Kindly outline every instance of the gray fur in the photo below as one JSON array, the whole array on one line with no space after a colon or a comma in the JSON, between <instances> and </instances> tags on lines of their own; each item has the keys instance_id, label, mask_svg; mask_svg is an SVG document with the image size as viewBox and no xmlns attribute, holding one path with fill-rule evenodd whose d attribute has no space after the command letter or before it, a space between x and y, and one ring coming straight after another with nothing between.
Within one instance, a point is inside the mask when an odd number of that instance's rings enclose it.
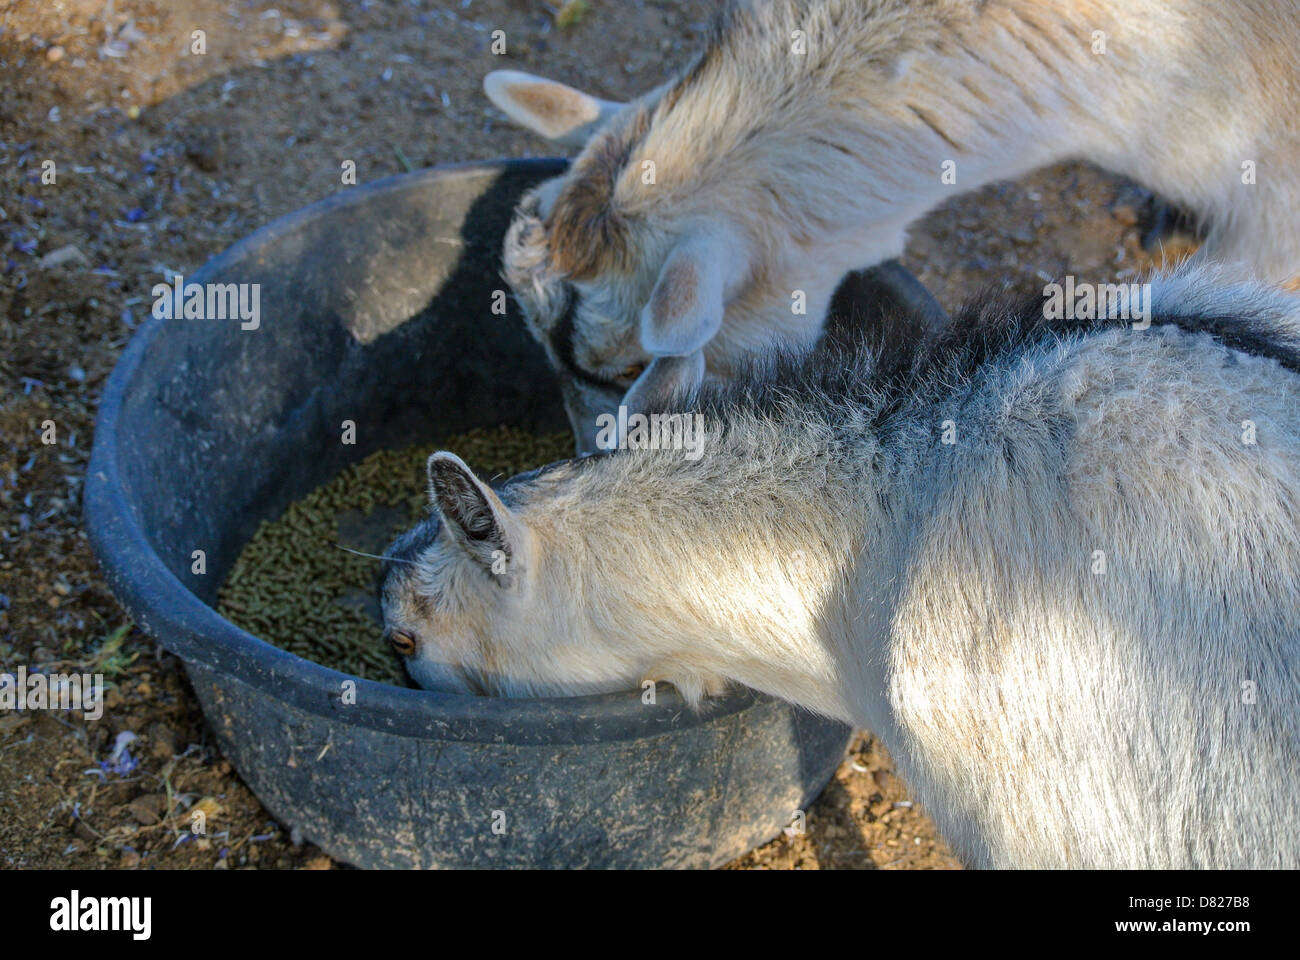
<instances>
[{"instance_id":1,"label":"gray fur","mask_svg":"<svg viewBox=\"0 0 1300 960\"><path fill-rule=\"evenodd\" d=\"M510 587L497 583L453 537L412 537L414 564L393 565L383 595L389 625L420 637L422 655L455 664L489 693L520 696L628 689L644 679L670 680L693 701L738 682L874 731L955 848L976 867L1300 867L1300 352L1300 300L1269 288L1187 268L1155 281L1153 327L1142 331L1108 317L1091 323L1043 322L1040 304L1016 311L986 303L960 317L944 342L908 355L836 354L750 370L742 385L698 399L709 431L705 455L695 463L671 451L630 451L565 463L504 489L501 528L523 566Z\"/></svg>"}]
</instances>

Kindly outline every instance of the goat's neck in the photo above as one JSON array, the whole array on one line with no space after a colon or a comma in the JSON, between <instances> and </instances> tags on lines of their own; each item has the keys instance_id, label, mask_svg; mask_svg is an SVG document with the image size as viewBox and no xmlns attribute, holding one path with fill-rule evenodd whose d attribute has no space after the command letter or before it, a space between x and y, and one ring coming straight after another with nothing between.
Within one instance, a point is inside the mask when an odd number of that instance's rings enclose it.
<instances>
[{"instance_id":1,"label":"goat's neck","mask_svg":"<svg viewBox=\"0 0 1300 960\"><path fill-rule=\"evenodd\" d=\"M715 144L686 175L682 197L690 215L698 215L692 203L724 209L744 223L751 245L768 254L761 258L780 282L809 273L801 287L814 285L818 271L830 277L901 254L907 225L947 199L990 182L1014 177L1059 160L1083 154L1125 170L1124 152L1140 139L1133 102L1149 103L1150 92L1137 92L1133 84L1146 76L1121 39L1122 30L1097 10L1090 19L1066 5L1004 0L973 21L949 24L939 49L920 52L892 79L883 78L878 63L849 61L832 69L799 71L780 62L751 64L752 84L733 83L734 107L722 119L701 100L728 88L726 76L700 83L697 92L682 97L664 128L680 140ZM1111 46L1104 55L1093 52L1093 29L1107 31ZM755 61L773 55L755 50Z\"/></svg>"},{"instance_id":2,"label":"goat's neck","mask_svg":"<svg viewBox=\"0 0 1300 960\"><path fill-rule=\"evenodd\" d=\"M716 689L722 680L738 682L848 722L885 724L886 720L862 702L863 693L884 690L874 649L886 634L888 598L862 595L898 579L887 574L900 538L896 529L897 504L886 510L871 491L873 480L828 454L800 427L781 437L776 430L755 445L711 450L695 464L671 452L632 454L582 473L558 499L528 509L528 518L550 558L552 603L571 603L578 597L584 609L574 612L594 642L610 644L621 661L638 664L648 678L669 681L688 694ZM644 470L633 465L635 457L661 458ZM855 465L873 461L869 450L853 456Z\"/></svg>"},{"instance_id":3,"label":"goat's neck","mask_svg":"<svg viewBox=\"0 0 1300 960\"><path fill-rule=\"evenodd\" d=\"M914 65L909 76L899 79L898 96L865 110L857 124L845 125L828 116L825 135L812 144L803 161L829 167L836 162L845 170L844 153L820 142L841 143L856 154L857 176L849 178L860 198L853 208L844 204L849 197L833 196L820 212L832 240L843 245L850 262L862 259L850 249L853 243L865 244L868 258L899 255L907 226L947 199L993 182L1017 177L1059 161L1084 154L1113 163L1111 144L1125 135L1115 127L1122 114L1110 105L1115 91L1094 89L1107 82L1104 71L1089 61L1086 46L1076 54L1079 62L1062 63L1059 72L1046 75L1025 47L1010 46L929 59Z\"/></svg>"}]
</instances>

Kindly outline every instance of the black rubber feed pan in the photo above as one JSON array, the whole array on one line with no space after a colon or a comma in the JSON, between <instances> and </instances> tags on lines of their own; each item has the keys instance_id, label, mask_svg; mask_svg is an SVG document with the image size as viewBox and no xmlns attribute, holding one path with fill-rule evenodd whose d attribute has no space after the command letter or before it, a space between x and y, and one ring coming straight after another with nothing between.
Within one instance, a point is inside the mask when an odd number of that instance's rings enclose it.
<instances>
[{"instance_id":1,"label":"black rubber feed pan","mask_svg":"<svg viewBox=\"0 0 1300 960\"><path fill-rule=\"evenodd\" d=\"M538 430L564 429L566 420L549 367L517 316L491 314L502 237L517 197L531 184L564 170L563 160L501 162L429 170L359 187L274 222L207 264L189 283L260 283L261 327L242 331L238 320L149 320L135 335L109 381L98 421L85 499L87 529L113 590L137 623L182 660L220 746L272 814L338 859L363 867L707 867L719 865L772 837L818 794L840 761L849 730L748 690L717 699L695 716L670 687L660 686L656 705L643 704L639 691L568 699L509 700L445 695L358 680L282 651L222 619L213 608L219 586L253 529L347 465L375 451L503 422ZM922 287L894 264L863 280L874 298L932 309ZM345 419L356 422L356 445L339 442ZM206 573L192 573L197 550L205 551ZM355 704L341 696L349 680L355 682Z\"/></svg>"}]
</instances>

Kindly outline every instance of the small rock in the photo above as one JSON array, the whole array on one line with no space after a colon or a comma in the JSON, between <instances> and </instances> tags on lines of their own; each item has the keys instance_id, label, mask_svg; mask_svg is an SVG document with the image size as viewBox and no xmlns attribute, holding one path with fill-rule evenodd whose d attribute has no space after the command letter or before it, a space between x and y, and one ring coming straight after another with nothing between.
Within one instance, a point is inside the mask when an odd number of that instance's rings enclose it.
<instances>
[{"instance_id":1,"label":"small rock","mask_svg":"<svg viewBox=\"0 0 1300 960\"><path fill-rule=\"evenodd\" d=\"M146 794L136 798L128 804L128 808L133 818L142 825L149 826L159 823L167 808L167 797L163 794Z\"/></svg>"},{"instance_id":2,"label":"small rock","mask_svg":"<svg viewBox=\"0 0 1300 960\"><path fill-rule=\"evenodd\" d=\"M68 263L75 262L83 266L89 266L89 259L74 245L65 245L43 256L37 263L39 269L51 269Z\"/></svg>"},{"instance_id":3,"label":"small rock","mask_svg":"<svg viewBox=\"0 0 1300 960\"><path fill-rule=\"evenodd\" d=\"M218 135L205 130L196 130L190 132L184 139L184 149L186 157L200 169L206 172L212 172L220 167L224 158L224 144Z\"/></svg>"},{"instance_id":4,"label":"small rock","mask_svg":"<svg viewBox=\"0 0 1300 960\"><path fill-rule=\"evenodd\" d=\"M1011 231L1009 235L1009 239L1018 245L1022 246L1032 244L1036 238L1035 232L1028 225L1020 225Z\"/></svg>"},{"instance_id":5,"label":"small rock","mask_svg":"<svg viewBox=\"0 0 1300 960\"><path fill-rule=\"evenodd\" d=\"M589 12L589 0L564 0L561 6L553 13L554 21L561 30L573 27L580 23Z\"/></svg>"},{"instance_id":6,"label":"small rock","mask_svg":"<svg viewBox=\"0 0 1300 960\"><path fill-rule=\"evenodd\" d=\"M304 870L330 870L334 867L331 859L327 856L322 855L311 859L306 862L302 868Z\"/></svg>"},{"instance_id":7,"label":"small rock","mask_svg":"<svg viewBox=\"0 0 1300 960\"><path fill-rule=\"evenodd\" d=\"M203 798L190 808L188 815L193 823L195 814L201 813L205 822L210 825L213 819L219 817L223 811L223 807L215 797L208 796Z\"/></svg>"},{"instance_id":8,"label":"small rock","mask_svg":"<svg viewBox=\"0 0 1300 960\"><path fill-rule=\"evenodd\" d=\"M161 723L155 723L148 729L148 739L150 743L150 752L153 757L160 760L170 759L176 753L175 738L170 728Z\"/></svg>"},{"instance_id":9,"label":"small rock","mask_svg":"<svg viewBox=\"0 0 1300 960\"><path fill-rule=\"evenodd\" d=\"M1121 224L1127 226L1132 226L1137 224L1139 219L1137 210L1131 204L1121 203L1111 208L1112 217Z\"/></svg>"},{"instance_id":10,"label":"small rock","mask_svg":"<svg viewBox=\"0 0 1300 960\"><path fill-rule=\"evenodd\" d=\"M46 57L49 62L53 63L61 61L64 57L66 52L64 47L60 45L53 45L46 50Z\"/></svg>"}]
</instances>

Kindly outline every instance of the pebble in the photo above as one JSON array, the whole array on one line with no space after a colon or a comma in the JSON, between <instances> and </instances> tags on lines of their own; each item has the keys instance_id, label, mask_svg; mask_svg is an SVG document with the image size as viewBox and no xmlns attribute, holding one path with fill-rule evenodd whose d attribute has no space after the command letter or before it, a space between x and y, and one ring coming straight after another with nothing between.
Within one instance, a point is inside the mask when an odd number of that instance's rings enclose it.
<instances>
[{"instance_id":1,"label":"pebble","mask_svg":"<svg viewBox=\"0 0 1300 960\"><path fill-rule=\"evenodd\" d=\"M1132 226L1137 224L1139 218L1136 209L1130 204L1118 204L1111 208L1111 214L1114 219L1121 224L1127 226Z\"/></svg>"},{"instance_id":2,"label":"pebble","mask_svg":"<svg viewBox=\"0 0 1300 960\"><path fill-rule=\"evenodd\" d=\"M83 252L76 246L70 244L59 248L44 255L37 263L39 269L48 270L69 263L76 263L82 266L89 266L90 262Z\"/></svg>"},{"instance_id":3,"label":"pebble","mask_svg":"<svg viewBox=\"0 0 1300 960\"><path fill-rule=\"evenodd\" d=\"M160 822L167 808L167 797L162 794L146 794L136 798L128 804L128 808L133 818L140 824L146 826L154 825Z\"/></svg>"},{"instance_id":4,"label":"pebble","mask_svg":"<svg viewBox=\"0 0 1300 960\"><path fill-rule=\"evenodd\" d=\"M49 62L54 63L63 60L66 52L64 47L60 45L53 45L46 50L46 57Z\"/></svg>"},{"instance_id":5,"label":"pebble","mask_svg":"<svg viewBox=\"0 0 1300 960\"><path fill-rule=\"evenodd\" d=\"M155 759L162 760L170 759L176 752L174 735L171 729L164 724L155 722L148 730L148 739L150 743L150 753Z\"/></svg>"},{"instance_id":6,"label":"pebble","mask_svg":"<svg viewBox=\"0 0 1300 960\"><path fill-rule=\"evenodd\" d=\"M1020 225L1011 231L1008 236L1011 241L1021 246L1032 244L1036 239L1036 234L1031 228L1025 225Z\"/></svg>"}]
</instances>

